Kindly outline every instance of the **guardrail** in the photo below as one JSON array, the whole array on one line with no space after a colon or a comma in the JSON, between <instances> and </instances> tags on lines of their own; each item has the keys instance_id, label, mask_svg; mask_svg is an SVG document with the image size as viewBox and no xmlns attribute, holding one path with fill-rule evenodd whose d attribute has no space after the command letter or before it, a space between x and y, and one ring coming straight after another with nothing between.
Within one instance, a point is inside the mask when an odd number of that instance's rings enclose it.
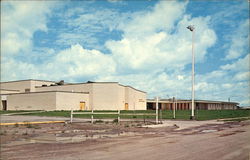
<instances>
[{"instance_id":1,"label":"guardrail","mask_svg":"<svg viewBox=\"0 0 250 160\"><path fill-rule=\"evenodd\" d=\"M121 120L121 116L127 116L125 115L129 116L127 115L135 116L140 115L145 117L146 116L150 116L148 115L155 116L155 120L156 124L160 123L158 121L158 112L156 109L156 113L121 113L120 110L117 110L117 112L94 112L94 110L93 110L86 112L74 112L71 108L71 112L70 121L72 124L73 120L73 115L77 115L78 113L78 115L82 114L87 115L91 115L91 123L95 122L94 121L94 115L117 115L117 119L119 124Z\"/></svg>"}]
</instances>

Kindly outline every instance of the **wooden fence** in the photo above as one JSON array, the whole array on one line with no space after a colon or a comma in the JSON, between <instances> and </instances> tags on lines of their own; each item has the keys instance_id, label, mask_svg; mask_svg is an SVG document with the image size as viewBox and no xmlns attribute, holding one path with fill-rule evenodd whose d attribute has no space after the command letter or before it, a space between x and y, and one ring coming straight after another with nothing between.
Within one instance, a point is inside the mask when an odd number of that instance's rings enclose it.
<instances>
[{"instance_id":1,"label":"wooden fence","mask_svg":"<svg viewBox=\"0 0 250 160\"><path fill-rule=\"evenodd\" d=\"M121 113L120 110L118 110L115 112L103 112L97 111L99 112L94 112L94 110L89 111L85 112L74 112L72 109L71 112L70 121L72 124L73 120L73 115L81 115L79 114L87 115L91 115L91 123L95 122L94 121L94 115L117 115L118 124L121 120L121 116L144 116L142 117L149 116L155 116L155 120L156 124L160 123L158 121L158 110L156 110L156 113ZM99 117L98 119L100 119Z\"/></svg>"}]
</instances>

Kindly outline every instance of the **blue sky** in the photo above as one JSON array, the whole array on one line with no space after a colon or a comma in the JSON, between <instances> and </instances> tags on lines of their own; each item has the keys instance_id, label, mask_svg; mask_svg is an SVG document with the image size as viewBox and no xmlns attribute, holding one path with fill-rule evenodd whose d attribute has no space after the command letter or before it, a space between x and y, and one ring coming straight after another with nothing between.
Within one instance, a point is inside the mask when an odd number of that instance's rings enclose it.
<instances>
[{"instance_id":1,"label":"blue sky","mask_svg":"<svg viewBox=\"0 0 250 160\"><path fill-rule=\"evenodd\" d=\"M230 96L231 101L237 101L243 106L250 106L249 79L250 75L249 68L249 5L246 0L232 1L148 1L144 0L136 1L105 0L101 1L47 1L1 1L1 81L17 80L24 79L64 80L68 82L103 81L116 81L125 85L129 85L147 92L149 98L156 96L166 98L173 97L191 99L191 51L192 33L185 28L191 24L195 26L196 84L196 99L221 100L226 102Z\"/></svg>"}]
</instances>

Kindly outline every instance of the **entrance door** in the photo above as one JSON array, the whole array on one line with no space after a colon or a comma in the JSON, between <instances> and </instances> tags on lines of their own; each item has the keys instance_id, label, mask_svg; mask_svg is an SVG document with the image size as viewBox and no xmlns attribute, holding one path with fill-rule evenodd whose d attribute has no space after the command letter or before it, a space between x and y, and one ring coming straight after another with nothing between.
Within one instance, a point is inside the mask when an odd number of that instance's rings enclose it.
<instances>
[{"instance_id":1,"label":"entrance door","mask_svg":"<svg viewBox=\"0 0 250 160\"><path fill-rule=\"evenodd\" d=\"M8 101L4 100L2 102L3 109L2 107L3 110L7 110L7 102Z\"/></svg>"},{"instance_id":2,"label":"entrance door","mask_svg":"<svg viewBox=\"0 0 250 160\"><path fill-rule=\"evenodd\" d=\"M80 102L80 110L85 110L85 102Z\"/></svg>"},{"instance_id":3,"label":"entrance door","mask_svg":"<svg viewBox=\"0 0 250 160\"><path fill-rule=\"evenodd\" d=\"M128 103L125 103L125 110L128 110Z\"/></svg>"}]
</instances>

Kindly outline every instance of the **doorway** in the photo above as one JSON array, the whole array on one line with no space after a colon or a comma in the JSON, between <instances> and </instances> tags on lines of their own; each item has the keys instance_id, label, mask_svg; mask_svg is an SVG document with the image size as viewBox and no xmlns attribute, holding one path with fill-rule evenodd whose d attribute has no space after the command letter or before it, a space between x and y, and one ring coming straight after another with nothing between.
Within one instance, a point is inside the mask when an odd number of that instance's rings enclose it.
<instances>
[{"instance_id":1,"label":"doorway","mask_svg":"<svg viewBox=\"0 0 250 160\"><path fill-rule=\"evenodd\" d=\"M85 102L80 102L80 110L85 110Z\"/></svg>"},{"instance_id":2,"label":"doorway","mask_svg":"<svg viewBox=\"0 0 250 160\"><path fill-rule=\"evenodd\" d=\"M1 109L6 110L7 110L7 101L6 100L2 100L2 104L3 108Z\"/></svg>"},{"instance_id":3,"label":"doorway","mask_svg":"<svg viewBox=\"0 0 250 160\"><path fill-rule=\"evenodd\" d=\"M128 110L128 103L125 103L125 110Z\"/></svg>"}]
</instances>

